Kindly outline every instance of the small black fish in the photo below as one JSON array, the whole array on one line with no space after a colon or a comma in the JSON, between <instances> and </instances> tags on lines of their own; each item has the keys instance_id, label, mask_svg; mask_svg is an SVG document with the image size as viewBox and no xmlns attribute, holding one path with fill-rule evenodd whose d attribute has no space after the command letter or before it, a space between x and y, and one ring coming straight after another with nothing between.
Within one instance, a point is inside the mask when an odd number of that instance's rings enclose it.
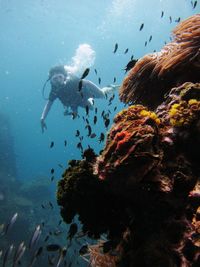
<instances>
[{"instance_id":1,"label":"small black fish","mask_svg":"<svg viewBox=\"0 0 200 267\"><path fill-rule=\"evenodd\" d=\"M44 210L45 208L45 207L42 203L41 206Z\"/></svg>"},{"instance_id":2,"label":"small black fish","mask_svg":"<svg viewBox=\"0 0 200 267\"><path fill-rule=\"evenodd\" d=\"M144 23L142 23L139 30L141 31L143 29L144 25Z\"/></svg>"},{"instance_id":3,"label":"small black fish","mask_svg":"<svg viewBox=\"0 0 200 267\"><path fill-rule=\"evenodd\" d=\"M145 48L147 44L147 41L145 41Z\"/></svg>"},{"instance_id":4,"label":"small black fish","mask_svg":"<svg viewBox=\"0 0 200 267\"><path fill-rule=\"evenodd\" d=\"M197 4L197 1L195 1L193 7L194 10Z\"/></svg>"},{"instance_id":5,"label":"small black fish","mask_svg":"<svg viewBox=\"0 0 200 267\"><path fill-rule=\"evenodd\" d=\"M63 169L63 165L62 164L58 164L59 167Z\"/></svg>"},{"instance_id":6,"label":"small black fish","mask_svg":"<svg viewBox=\"0 0 200 267\"><path fill-rule=\"evenodd\" d=\"M172 17L171 16L169 17L170 23L172 23Z\"/></svg>"},{"instance_id":7,"label":"small black fish","mask_svg":"<svg viewBox=\"0 0 200 267\"><path fill-rule=\"evenodd\" d=\"M85 120L88 125L89 123L89 121L86 117L86 120Z\"/></svg>"},{"instance_id":8,"label":"small black fish","mask_svg":"<svg viewBox=\"0 0 200 267\"><path fill-rule=\"evenodd\" d=\"M179 17L174 21L178 23L179 23L181 18Z\"/></svg>"},{"instance_id":9,"label":"small black fish","mask_svg":"<svg viewBox=\"0 0 200 267\"><path fill-rule=\"evenodd\" d=\"M95 114L93 121L94 124L96 124L97 120L97 116Z\"/></svg>"},{"instance_id":10,"label":"small black fish","mask_svg":"<svg viewBox=\"0 0 200 267\"><path fill-rule=\"evenodd\" d=\"M46 250L49 251L55 251L60 250L61 246L57 244L50 244L46 246Z\"/></svg>"},{"instance_id":11,"label":"small black fish","mask_svg":"<svg viewBox=\"0 0 200 267\"><path fill-rule=\"evenodd\" d=\"M99 143L103 142L105 138L105 137L104 133L101 133L99 139Z\"/></svg>"},{"instance_id":12,"label":"small black fish","mask_svg":"<svg viewBox=\"0 0 200 267\"><path fill-rule=\"evenodd\" d=\"M75 135L76 137L80 136L80 132L81 131L77 130Z\"/></svg>"},{"instance_id":13,"label":"small black fish","mask_svg":"<svg viewBox=\"0 0 200 267\"><path fill-rule=\"evenodd\" d=\"M52 203L49 201L49 205L51 208L52 210L54 208Z\"/></svg>"},{"instance_id":14,"label":"small black fish","mask_svg":"<svg viewBox=\"0 0 200 267\"><path fill-rule=\"evenodd\" d=\"M127 53L129 49L127 48L124 52L125 55Z\"/></svg>"},{"instance_id":15,"label":"small black fish","mask_svg":"<svg viewBox=\"0 0 200 267\"><path fill-rule=\"evenodd\" d=\"M97 134L93 133L90 135L90 139L91 137L92 139L96 137L96 135Z\"/></svg>"},{"instance_id":16,"label":"small black fish","mask_svg":"<svg viewBox=\"0 0 200 267\"><path fill-rule=\"evenodd\" d=\"M51 172L52 175L54 173L54 169L52 167Z\"/></svg>"},{"instance_id":17,"label":"small black fish","mask_svg":"<svg viewBox=\"0 0 200 267\"><path fill-rule=\"evenodd\" d=\"M86 136L90 136L92 132L92 129L90 125L88 123L88 126L87 124L85 128L89 129L88 130L88 135Z\"/></svg>"},{"instance_id":18,"label":"small black fish","mask_svg":"<svg viewBox=\"0 0 200 267\"><path fill-rule=\"evenodd\" d=\"M98 80L99 86L101 83L101 78L99 76Z\"/></svg>"},{"instance_id":19,"label":"small black fish","mask_svg":"<svg viewBox=\"0 0 200 267\"><path fill-rule=\"evenodd\" d=\"M54 146L54 142L52 141L50 145L50 149L51 148Z\"/></svg>"},{"instance_id":20,"label":"small black fish","mask_svg":"<svg viewBox=\"0 0 200 267\"><path fill-rule=\"evenodd\" d=\"M134 56L133 54L131 57L131 60L133 60Z\"/></svg>"},{"instance_id":21,"label":"small black fish","mask_svg":"<svg viewBox=\"0 0 200 267\"><path fill-rule=\"evenodd\" d=\"M83 148L81 142L79 142L76 147L81 150L83 150Z\"/></svg>"},{"instance_id":22,"label":"small black fish","mask_svg":"<svg viewBox=\"0 0 200 267\"><path fill-rule=\"evenodd\" d=\"M55 177L53 175L51 178L51 183L53 181Z\"/></svg>"},{"instance_id":23,"label":"small black fish","mask_svg":"<svg viewBox=\"0 0 200 267\"><path fill-rule=\"evenodd\" d=\"M80 92L82 88L82 78L79 82L78 89Z\"/></svg>"},{"instance_id":24,"label":"small black fish","mask_svg":"<svg viewBox=\"0 0 200 267\"><path fill-rule=\"evenodd\" d=\"M88 68L86 68L86 69L83 74L82 73L81 79L84 79L89 73L90 69Z\"/></svg>"},{"instance_id":25,"label":"small black fish","mask_svg":"<svg viewBox=\"0 0 200 267\"><path fill-rule=\"evenodd\" d=\"M47 242L49 238L49 235L47 235L44 240L44 242Z\"/></svg>"},{"instance_id":26,"label":"small black fish","mask_svg":"<svg viewBox=\"0 0 200 267\"><path fill-rule=\"evenodd\" d=\"M161 19L163 17L164 13L164 11L162 11L161 15Z\"/></svg>"},{"instance_id":27,"label":"small black fish","mask_svg":"<svg viewBox=\"0 0 200 267\"><path fill-rule=\"evenodd\" d=\"M135 66L135 65L138 60L134 60L134 59L130 61L129 61L124 70L125 70L125 73Z\"/></svg>"},{"instance_id":28,"label":"small black fish","mask_svg":"<svg viewBox=\"0 0 200 267\"><path fill-rule=\"evenodd\" d=\"M97 75L97 71L98 70L94 69L96 75Z\"/></svg>"},{"instance_id":29,"label":"small black fish","mask_svg":"<svg viewBox=\"0 0 200 267\"><path fill-rule=\"evenodd\" d=\"M67 141L65 140L64 142L64 146L67 146Z\"/></svg>"},{"instance_id":30,"label":"small black fish","mask_svg":"<svg viewBox=\"0 0 200 267\"><path fill-rule=\"evenodd\" d=\"M64 220L59 220L58 225L59 227L63 221Z\"/></svg>"},{"instance_id":31,"label":"small black fish","mask_svg":"<svg viewBox=\"0 0 200 267\"><path fill-rule=\"evenodd\" d=\"M96 106L95 111L95 113L96 115L98 110Z\"/></svg>"},{"instance_id":32,"label":"small black fish","mask_svg":"<svg viewBox=\"0 0 200 267\"><path fill-rule=\"evenodd\" d=\"M89 113L89 106L87 104L85 108L86 112L87 117Z\"/></svg>"},{"instance_id":33,"label":"small black fish","mask_svg":"<svg viewBox=\"0 0 200 267\"><path fill-rule=\"evenodd\" d=\"M106 118L104 122L105 127L107 128L110 123L110 119L108 118Z\"/></svg>"},{"instance_id":34,"label":"small black fish","mask_svg":"<svg viewBox=\"0 0 200 267\"><path fill-rule=\"evenodd\" d=\"M101 114L101 117L104 117L105 111L103 110Z\"/></svg>"},{"instance_id":35,"label":"small black fish","mask_svg":"<svg viewBox=\"0 0 200 267\"><path fill-rule=\"evenodd\" d=\"M118 48L118 44L116 42L113 53L117 53L116 52Z\"/></svg>"},{"instance_id":36,"label":"small black fish","mask_svg":"<svg viewBox=\"0 0 200 267\"><path fill-rule=\"evenodd\" d=\"M116 81L116 77L114 77L113 82L114 84Z\"/></svg>"},{"instance_id":37,"label":"small black fish","mask_svg":"<svg viewBox=\"0 0 200 267\"><path fill-rule=\"evenodd\" d=\"M77 232L78 231L78 227L76 223L72 223L70 226L67 237L67 239L70 239L71 240Z\"/></svg>"},{"instance_id":38,"label":"small black fish","mask_svg":"<svg viewBox=\"0 0 200 267\"><path fill-rule=\"evenodd\" d=\"M113 110L116 111L117 107L116 105Z\"/></svg>"},{"instance_id":39,"label":"small black fish","mask_svg":"<svg viewBox=\"0 0 200 267\"><path fill-rule=\"evenodd\" d=\"M152 34L149 38L149 42L151 42L152 38Z\"/></svg>"}]
</instances>

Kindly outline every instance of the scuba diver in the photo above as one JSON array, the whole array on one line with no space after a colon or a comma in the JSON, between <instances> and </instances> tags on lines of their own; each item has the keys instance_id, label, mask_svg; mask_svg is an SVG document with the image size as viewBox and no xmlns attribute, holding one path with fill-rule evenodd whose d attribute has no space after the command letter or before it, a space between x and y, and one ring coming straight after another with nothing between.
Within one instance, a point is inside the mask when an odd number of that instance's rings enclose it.
<instances>
[{"instance_id":1,"label":"scuba diver","mask_svg":"<svg viewBox=\"0 0 200 267\"><path fill-rule=\"evenodd\" d=\"M89 80L81 79L66 70L64 65L59 65L50 69L49 73L49 77L45 83L43 89L43 96L44 94L44 90L46 85L49 80L51 85L51 90L46 104L44 108L40 119L42 132L47 128L47 124L46 126L45 120L50 110L55 99L59 99L65 108L64 115L72 115L73 119L77 117L78 113L78 107L86 108L89 110L93 109L94 102L94 98L105 98L106 94L114 91L119 88L119 85L111 85L107 87L102 88L102 89L97 86Z\"/></svg>"}]
</instances>

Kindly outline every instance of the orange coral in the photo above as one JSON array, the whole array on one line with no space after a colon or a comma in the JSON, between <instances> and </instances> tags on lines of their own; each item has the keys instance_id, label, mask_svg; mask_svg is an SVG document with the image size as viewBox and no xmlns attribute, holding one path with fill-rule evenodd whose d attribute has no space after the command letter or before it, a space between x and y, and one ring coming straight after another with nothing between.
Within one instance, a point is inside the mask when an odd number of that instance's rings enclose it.
<instances>
[{"instance_id":1,"label":"orange coral","mask_svg":"<svg viewBox=\"0 0 200 267\"><path fill-rule=\"evenodd\" d=\"M186 81L199 82L200 80L199 72L200 68L200 14L193 15L179 24L173 31L173 41L164 46L160 52L149 54L140 59L132 69L124 80L124 81L120 89L120 99L126 103L141 103L151 108L157 107L163 100L164 96L169 89Z\"/></svg>"}]
</instances>

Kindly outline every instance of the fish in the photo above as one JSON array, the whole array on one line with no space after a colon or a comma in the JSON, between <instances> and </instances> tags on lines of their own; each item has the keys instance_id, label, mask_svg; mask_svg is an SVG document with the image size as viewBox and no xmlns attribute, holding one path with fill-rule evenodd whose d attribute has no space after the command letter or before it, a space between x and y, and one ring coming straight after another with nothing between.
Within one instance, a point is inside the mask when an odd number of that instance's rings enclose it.
<instances>
[{"instance_id":1,"label":"fish","mask_svg":"<svg viewBox=\"0 0 200 267\"><path fill-rule=\"evenodd\" d=\"M76 223L72 223L70 226L67 237L67 239L70 239L71 240L77 232L78 231L78 227Z\"/></svg>"},{"instance_id":2,"label":"fish","mask_svg":"<svg viewBox=\"0 0 200 267\"><path fill-rule=\"evenodd\" d=\"M130 59L131 60L133 60L134 56L133 54Z\"/></svg>"},{"instance_id":3,"label":"fish","mask_svg":"<svg viewBox=\"0 0 200 267\"><path fill-rule=\"evenodd\" d=\"M133 60L129 61L125 68L124 67L125 73L135 66L135 65L138 60L132 59Z\"/></svg>"},{"instance_id":4,"label":"fish","mask_svg":"<svg viewBox=\"0 0 200 267\"><path fill-rule=\"evenodd\" d=\"M89 121L86 117L86 123L89 124Z\"/></svg>"},{"instance_id":5,"label":"fish","mask_svg":"<svg viewBox=\"0 0 200 267\"><path fill-rule=\"evenodd\" d=\"M78 130L76 130L76 134L75 135L76 137L80 136L80 131Z\"/></svg>"},{"instance_id":6,"label":"fish","mask_svg":"<svg viewBox=\"0 0 200 267\"><path fill-rule=\"evenodd\" d=\"M147 41L145 41L145 48L147 44Z\"/></svg>"},{"instance_id":7,"label":"fish","mask_svg":"<svg viewBox=\"0 0 200 267\"><path fill-rule=\"evenodd\" d=\"M63 165L59 163L58 166L63 169Z\"/></svg>"},{"instance_id":8,"label":"fish","mask_svg":"<svg viewBox=\"0 0 200 267\"><path fill-rule=\"evenodd\" d=\"M116 77L114 77L113 82L114 84L116 81Z\"/></svg>"},{"instance_id":9,"label":"fish","mask_svg":"<svg viewBox=\"0 0 200 267\"><path fill-rule=\"evenodd\" d=\"M96 75L97 75L97 71L98 70L94 69Z\"/></svg>"},{"instance_id":10,"label":"fish","mask_svg":"<svg viewBox=\"0 0 200 267\"><path fill-rule=\"evenodd\" d=\"M144 23L142 23L139 30L141 31L143 29L144 25Z\"/></svg>"},{"instance_id":11,"label":"fish","mask_svg":"<svg viewBox=\"0 0 200 267\"><path fill-rule=\"evenodd\" d=\"M127 48L124 52L125 55L127 53L129 49Z\"/></svg>"},{"instance_id":12,"label":"fish","mask_svg":"<svg viewBox=\"0 0 200 267\"><path fill-rule=\"evenodd\" d=\"M179 23L181 18L179 17L174 21L178 23Z\"/></svg>"},{"instance_id":13,"label":"fish","mask_svg":"<svg viewBox=\"0 0 200 267\"><path fill-rule=\"evenodd\" d=\"M99 86L101 83L101 78L99 76L98 80Z\"/></svg>"},{"instance_id":14,"label":"fish","mask_svg":"<svg viewBox=\"0 0 200 267\"><path fill-rule=\"evenodd\" d=\"M96 136L95 132L94 134L93 132L90 136L90 138L95 138Z\"/></svg>"},{"instance_id":15,"label":"fish","mask_svg":"<svg viewBox=\"0 0 200 267\"><path fill-rule=\"evenodd\" d=\"M197 4L197 1L195 1L193 7L194 10Z\"/></svg>"},{"instance_id":16,"label":"fish","mask_svg":"<svg viewBox=\"0 0 200 267\"><path fill-rule=\"evenodd\" d=\"M54 208L52 203L49 201L49 205L51 208L52 210Z\"/></svg>"},{"instance_id":17,"label":"fish","mask_svg":"<svg viewBox=\"0 0 200 267\"><path fill-rule=\"evenodd\" d=\"M114 49L113 53L117 53L116 52L118 48L118 43L116 43Z\"/></svg>"},{"instance_id":18,"label":"fish","mask_svg":"<svg viewBox=\"0 0 200 267\"><path fill-rule=\"evenodd\" d=\"M117 107L116 105L113 110L114 111L116 111Z\"/></svg>"},{"instance_id":19,"label":"fish","mask_svg":"<svg viewBox=\"0 0 200 267\"><path fill-rule=\"evenodd\" d=\"M52 175L54 173L54 169L52 168L50 172L51 172Z\"/></svg>"},{"instance_id":20,"label":"fish","mask_svg":"<svg viewBox=\"0 0 200 267\"><path fill-rule=\"evenodd\" d=\"M106 118L104 122L105 127L107 128L110 123L110 119L108 118Z\"/></svg>"},{"instance_id":21,"label":"fish","mask_svg":"<svg viewBox=\"0 0 200 267\"><path fill-rule=\"evenodd\" d=\"M149 38L149 42L151 42L152 38L152 34Z\"/></svg>"},{"instance_id":22,"label":"fish","mask_svg":"<svg viewBox=\"0 0 200 267\"><path fill-rule=\"evenodd\" d=\"M96 115L98 110L96 106L95 111L95 113Z\"/></svg>"},{"instance_id":23,"label":"fish","mask_svg":"<svg viewBox=\"0 0 200 267\"><path fill-rule=\"evenodd\" d=\"M104 117L105 111L103 110L101 114L101 117Z\"/></svg>"},{"instance_id":24,"label":"fish","mask_svg":"<svg viewBox=\"0 0 200 267\"><path fill-rule=\"evenodd\" d=\"M110 103L111 103L115 97L115 94L114 94L110 97L109 102Z\"/></svg>"},{"instance_id":25,"label":"fish","mask_svg":"<svg viewBox=\"0 0 200 267\"><path fill-rule=\"evenodd\" d=\"M49 238L49 235L47 235L44 240L44 242L47 242Z\"/></svg>"},{"instance_id":26,"label":"fish","mask_svg":"<svg viewBox=\"0 0 200 267\"><path fill-rule=\"evenodd\" d=\"M84 127L88 129L88 135L86 136L90 136L92 132L92 129L90 125L89 124Z\"/></svg>"},{"instance_id":27,"label":"fish","mask_svg":"<svg viewBox=\"0 0 200 267\"><path fill-rule=\"evenodd\" d=\"M42 203L41 206L44 210L45 208L45 207Z\"/></svg>"},{"instance_id":28,"label":"fish","mask_svg":"<svg viewBox=\"0 0 200 267\"><path fill-rule=\"evenodd\" d=\"M172 17L171 16L169 17L170 23L172 23Z\"/></svg>"},{"instance_id":29,"label":"fish","mask_svg":"<svg viewBox=\"0 0 200 267\"><path fill-rule=\"evenodd\" d=\"M79 142L76 147L81 150L83 150L83 148L81 142Z\"/></svg>"},{"instance_id":30,"label":"fish","mask_svg":"<svg viewBox=\"0 0 200 267\"><path fill-rule=\"evenodd\" d=\"M59 267L64 258L66 253L65 253L63 249L60 249L60 254L57 262L56 267Z\"/></svg>"},{"instance_id":31,"label":"fish","mask_svg":"<svg viewBox=\"0 0 200 267\"><path fill-rule=\"evenodd\" d=\"M3 260L3 264L2 267L5 267L6 265L7 260L8 260L11 255L14 248L14 246L12 243L5 252Z\"/></svg>"},{"instance_id":32,"label":"fish","mask_svg":"<svg viewBox=\"0 0 200 267\"><path fill-rule=\"evenodd\" d=\"M81 79L84 79L89 73L90 69L88 68L87 67L81 77Z\"/></svg>"},{"instance_id":33,"label":"fish","mask_svg":"<svg viewBox=\"0 0 200 267\"><path fill-rule=\"evenodd\" d=\"M93 121L94 124L96 124L97 120L97 116L95 114Z\"/></svg>"},{"instance_id":34,"label":"fish","mask_svg":"<svg viewBox=\"0 0 200 267\"><path fill-rule=\"evenodd\" d=\"M164 11L162 11L161 14L161 19L163 17L164 13Z\"/></svg>"},{"instance_id":35,"label":"fish","mask_svg":"<svg viewBox=\"0 0 200 267\"><path fill-rule=\"evenodd\" d=\"M103 142L105 138L105 137L104 133L101 133L99 139L99 143Z\"/></svg>"},{"instance_id":36,"label":"fish","mask_svg":"<svg viewBox=\"0 0 200 267\"><path fill-rule=\"evenodd\" d=\"M50 145L50 149L51 148L54 146L54 142L52 141Z\"/></svg>"},{"instance_id":37,"label":"fish","mask_svg":"<svg viewBox=\"0 0 200 267\"><path fill-rule=\"evenodd\" d=\"M20 243L17 250L16 250L13 260L13 267L16 267L22 257L23 256L26 249L26 246L24 245L24 241Z\"/></svg>"},{"instance_id":38,"label":"fish","mask_svg":"<svg viewBox=\"0 0 200 267\"><path fill-rule=\"evenodd\" d=\"M10 230L13 226L17 219L18 215L18 213L15 213L12 217L8 223L5 228L4 234L6 235L8 232L9 230L10 232Z\"/></svg>"},{"instance_id":39,"label":"fish","mask_svg":"<svg viewBox=\"0 0 200 267\"><path fill-rule=\"evenodd\" d=\"M67 141L65 139L64 141L64 146L68 145L67 144Z\"/></svg>"},{"instance_id":40,"label":"fish","mask_svg":"<svg viewBox=\"0 0 200 267\"><path fill-rule=\"evenodd\" d=\"M40 256L43 250L43 247L39 247L34 253L30 263L29 267L32 267L37 259L38 257L39 256Z\"/></svg>"},{"instance_id":41,"label":"fish","mask_svg":"<svg viewBox=\"0 0 200 267\"><path fill-rule=\"evenodd\" d=\"M87 104L85 108L86 112L87 117L89 113L89 106Z\"/></svg>"},{"instance_id":42,"label":"fish","mask_svg":"<svg viewBox=\"0 0 200 267\"><path fill-rule=\"evenodd\" d=\"M51 183L53 181L55 177L53 175L51 178Z\"/></svg>"},{"instance_id":43,"label":"fish","mask_svg":"<svg viewBox=\"0 0 200 267\"><path fill-rule=\"evenodd\" d=\"M78 90L81 91L82 87L82 78L79 82L78 86Z\"/></svg>"},{"instance_id":44,"label":"fish","mask_svg":"<svg viewBox=\"0 0 200 267\"><path fill-rule=\"evenodd\" d=\"M40 225L38 225L35 229L35 230L30 240L29 245L29 249L32 249L38 241L42 232L41 229Z\"/></svg>"},{"instance_id":45,"label":"fish","mask_svg":"<svg viewBox=\"0 0 200 267\"><path fill-rule=\"evenodd\" d=\"M50 244L46 246L46 250L49 251L53 252L51 251L57 251L61 249L61 246L58 244Z\"/></svg>"}]
</instances>

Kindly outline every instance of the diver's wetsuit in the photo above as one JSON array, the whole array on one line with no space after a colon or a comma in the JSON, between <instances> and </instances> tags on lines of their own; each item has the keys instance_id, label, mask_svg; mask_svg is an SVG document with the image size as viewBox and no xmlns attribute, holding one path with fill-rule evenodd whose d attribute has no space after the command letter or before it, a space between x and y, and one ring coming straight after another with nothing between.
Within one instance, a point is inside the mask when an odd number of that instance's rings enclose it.
<instances>
[{"instance_id":1,"label":"diver's wetsuit","mask_svg":"<svg viewBox=\"0 0 200 267\"><path fill-rule=\"evenodd\" d=\"M52 87L47 103L44 108L41 118L41 119L45 119L54 101L54 100L58 98L62 103L66 109L70 108L73 113L77 114L78 108L79 106L83 108L87 106L91 109L92 109L92 105L91 101L88 100L91 98L104 98L105 96L104 92L97 86L95 84L88 80L82 80L82 86L80 90L79 87L80 79L77 77L73 75L69 75L66 80L66 84L59 88L57 88L52 86Z\"/></svg>"}]
</instances>

